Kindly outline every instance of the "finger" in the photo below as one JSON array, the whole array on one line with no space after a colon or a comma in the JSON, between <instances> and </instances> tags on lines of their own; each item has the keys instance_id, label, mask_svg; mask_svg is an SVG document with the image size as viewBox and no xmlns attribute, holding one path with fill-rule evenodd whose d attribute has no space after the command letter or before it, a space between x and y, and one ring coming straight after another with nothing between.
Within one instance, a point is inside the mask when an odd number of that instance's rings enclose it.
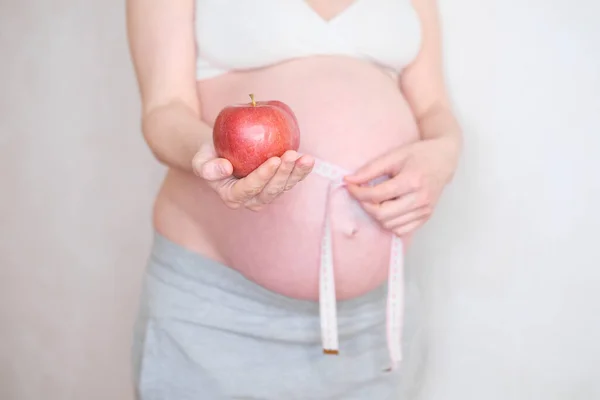
<instances>
[{"instance_id":1,"label":"finger","mask_svg":"<svg viewBox=\"0 0 600 400\"><path fill-rule=\"evenodd\" d=\"M417 191L420 187L420 183L417 179L401 174L402 175L397 175L393 178L373 186L368 186L348 185L347 189L353 197L360 201L373 203L377 204L389 200Z\"/></svg>"},{"instance_id":2,"label":"finger","mask_svg":"<svg viewBox=\"0 0 600 400\"><path fill-rule=\"evenodd\" d=\"M403 225L393 230L394 234L398 236L400 236L405 235L414 231L425 223L427 219L425 218L421 218L409 223Z\"/></svg>"},{"instance_id":3,"label":"finger","mask_svg":"<svg viewBox=\"0 0 600 400\"><path fill-rule=\"evenodd\" d=\"M294 164L293 169L283 189L283 191L289 190L297 183L305 178L312 170L314 166L315 161L313 157L306 155L302 155ZM249 209L253 211L258 211L263 208L265 204L259 201L257 197L252 198L244 205ZM263 193L268 189L266 188L260 193Z\"/></svg>"},{"instance_id":4,"label":"finger","mask_svg":"<svg viewBox=\"0 0 600 400\"><path fill-rule=\"evenodd\" d=\"M406 155L403 151L394 150L366 164L351 174L345 177L346 183L361 184L366 183L376 178L387 175L392 176L398 173Z\"/></svg>"},{"instance_id":5,"label":"finger","mask_svg":"<svg viewBox=\"0 0 600 400\"><path fill-rule=\"evenodd\" d=\"M201 175L203 166L205 164L209 161L217 158L216 154L213 147L205 143L194 156L192 160L192 165L195 175Z\"/></svg>"},{"instance_id":6,"label":"finger","mask_svg":"<svg viewBox=\"0 0 600 400\"><path fill-rule=\"evenodd\" d=\"M256 198L255 196L256 201L265 204L271 203L279 194L283 192L287 182L294 168L294 164L298 158L298 154L294 151L286 151L281 158L281 163L278 168L277 171L270 181L266 184L264 188Z\"/></svg>"},{"instance_id":7,"label":"finger","mask_svg":"<svg viewBox=\"0 0 600 400\"><path fill-rule=\"evenodd\" d=\"M414 222L419 220L428 218L431 214L430 210L425 207L416 209L404 214L398 216L394 218L381 222L383 227L389 230L394 230L398 229L403 226Z\"/></svg>"},{"instance_id":8,"label":"finger","mask_svg":"<svg viewBox=\"0 0 600 400\"><path fill-rule=\"evenodd\" d=\"M244 205L244 207L252 211L260 211L266 204L259 201L257 197L253 197L253 198L247 201Z\"/></svg>"},{"instance_id":9,"label":"finger","mask_svg":"<svg viewBox=\"0 0 600 400\"><path fill-rule=\"evenodd\" d=\"M419 208L418 199L419 192L413 192L393 200L385 201L379 204L367 203L362 204L364 209L377 220L382 222L390 220L411 212Z\"/></svg>"},{"instance_id":10,"label":"finger","mask_svg":"<svg viewBox=\"0 0 600 400\"><path fill-rule=\"evenodd\" d=\"M259 194L276 173L281 161L280 157L272 157L247 176L232 183L225 197L230 202L243 204Z\"/></svg>"},{"instance_id":11,"label":"finger","mask_svg":"<svg viewBox=\"0 0 600 400\"><path fill-rule=\"evenodd\" d=\"M312 171L315 163L315 161L313 157L306 155L302 155L295 163L293 170L286 183L283 191L288 191L299 182L306 178Z\"/></svg>"},{"instance_id":12,"label":"finger","mask_svg":"<svg viewBox=\"0 0 600 400\"><path fill-rule=\"evenodd\" d=\"M194 157L192 163L193 170L196 175L208 181L214 181L227 178L233 173L233 166L228 160L221 158L217 158L213 148L209 145L204 145Z\"/></svg>"},{"instance_id":13,"label":"finger","mask_svg":"<svg viewBox=\"0 0 600 400\"><path fill-rule=\"evenodd\" d=\"M228 178L232 176L233 168L232 164L228 160L220 158L216 158L218 159L211 160L203 164L202 165L197 175L207 181L212 182L219 181Z\"/></svg>"}]
</instances>

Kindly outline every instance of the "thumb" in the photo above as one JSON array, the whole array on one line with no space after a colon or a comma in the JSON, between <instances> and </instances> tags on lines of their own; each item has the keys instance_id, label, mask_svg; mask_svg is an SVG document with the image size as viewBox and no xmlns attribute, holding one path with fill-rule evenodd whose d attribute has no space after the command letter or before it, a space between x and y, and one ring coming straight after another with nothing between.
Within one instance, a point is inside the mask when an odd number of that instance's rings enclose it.
<instances>
[{"instance_id":1,"label":"thumb","mask_svg":"<svg viewBox=\"0 0 600 400\"><path fill-rule=\"evenodd\" d=\"M208 181L214 181L224 179L231 176L233 168L231 164L228 160L221 158L217 158L214 148L211 144L204 144L195 155L192 161L193 170L196 175Z\"/></svg>"},{"instance_id":2,"label":"thumb","mask_svg":"<svg viewBox=\"0 0 600 400\"><path fill-rule=\"evenodd\" d=\"M406 159L408 153L403 150L395 150L379 157L369 162L361 167L353 173L345 177L345 181L352 184L363 184L383 176L393 176L398 173L399 169Z\"/></svg>"}]
</instances>

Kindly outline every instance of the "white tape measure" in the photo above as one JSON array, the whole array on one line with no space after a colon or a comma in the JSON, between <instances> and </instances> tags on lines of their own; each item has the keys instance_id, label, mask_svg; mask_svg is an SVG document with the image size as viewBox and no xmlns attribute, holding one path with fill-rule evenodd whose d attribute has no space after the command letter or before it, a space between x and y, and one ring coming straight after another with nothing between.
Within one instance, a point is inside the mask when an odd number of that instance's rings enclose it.
<instances>
[{"instance_id":1,"label":"white tape measure","mask_svg":"<svg viewBox=\"0 0 600 400\"><path fill-rule=\"evenodd\" d=\"M324 229L321 244L319 287L320 318L323 349L325 354L339 354L339 346L337 326L337 310L335 284L333 265L333 253L332 232L330 222L330 200L333 193L339 189L343 189L345 185L343 178L351 172L317 159L312 172L330 181L326 201ZM390 256L386 321L388 350L390 355L391 363L389 370L394 370L402 359L401 342L404 300L403 296L404 292L403 265L404 256L402 239L394 235L392 241Z\"/></svg>"}]
</instances>

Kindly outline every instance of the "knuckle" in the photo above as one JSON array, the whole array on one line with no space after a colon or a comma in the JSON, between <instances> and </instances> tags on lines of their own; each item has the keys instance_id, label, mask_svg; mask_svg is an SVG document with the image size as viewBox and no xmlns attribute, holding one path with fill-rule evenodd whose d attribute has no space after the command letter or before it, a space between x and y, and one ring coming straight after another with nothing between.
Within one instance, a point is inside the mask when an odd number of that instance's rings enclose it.
<instances>
[{"instance_id":1,"label":"knuckle","mask_svg":"<svg viewBox=\"0 0 600 400\"><path fill-rule=\"evenodd\" d=\"M204 168L205 164L205 160L200 159L200 156L199 158L197 154L192 161L192 166L195 174L200 177L204 179L205 177Z\"/></svg>"},{"instance_id":2,"label":"knuckle","mask_svg":"<svg viewBox=\"0 0 600 400\"><path fill-rule=\"evenodd\" d=\"M370 196L370 201L373 203L381 203L385 200L389 198L390 198L389 191L390 190L374 189L371 193L365 192L365 196L368 200Z\"/></svg>"},{"instance_id":3,"label":"knuckle","mask_svg":"<svg viewBox=\"0 0 600 400\"><path fill-rule=\"evenodd\" d=\"M373 216L378 220L383 220L385 217L385 212L381 207L377 207L374 211L373 209Z\"/></svg>"},{"instance_id":4,"label":"knuckle","mask_svg":"<svg viewBox=\"0 0 600 400\"><path fill-rule=\"evenodd\" d=\"M226 203L230 208L234 208L235 209L240 207L242 202L241 203L240 199L235 196L230 192L226 191L222 193L221 194L220 198L221 197L222 201Z\"/></svg>"},{"instance_id":5,"label":"knuckle","mask_svg":"<svg viewBox=\"0 0 600 400\"><path fill-rule=\"evenodd\" d=\"M254 204L246 206L247 209L254 212L258 212L262 210L263 209L263 205L261 204Z\"/></svg>"},{"instance_id":6,"label":"knuckle","mask_svg":"<svg viewBox=\"0 0 600 400\"><path fill-rule=\"evenodd\" d=\"M272 187L267 189L266 188L265 192L268 197L274 197L280 194L281 190L281 188L279 187Z\"/></svg>"},{"instance_id":7,"label":"knuckle","mask_svg":"<svg viewBox=\"0 0 600 400\"><path fill-rule=\"evenodd\" d=\"M421 175L414 175L414 176L410 178L409 185L411 189L418 189L421 187L422 187L423 180Z\"/></svg>"},{"instance_id":8,"label":"knuckle","mask_svg":"<svg viewBox=\"0 0 600 400\"><path fill-rule=\"evenodd\" d=\"M400 179L399 177L396 177L384 183L386 188L386 194L390 196L394 197L402 192L405 185Z\"/></svg>"},{"instance_id":9,"label":"knuckle","mask_svg":"<svg viewBox=\"0 0 600 400\"><path fill-rule=\"evenodd\" d=\"M231 209L234 210L236 210L240 208L241 204L236 202L229 201L225 201L226 206Z\"/></svg>"},{"instance_id":10,"label":"knuckle","mask_svg":"<svg viewBox=\"0 0 600 400\"><path fill-rule=\"evenodd\" d=\"M267 196L262 196L260 199L261 206L262 205L270 204L273 201L275 197Z\"/></svg>"},{"instance_id":11,"label":"knuckle","mask_svg":"<svg viewBox=\"0 0 600 400\"><path fill-rule=\"evenodd\" d=\"M383 197L382 200L394 198L398 193L399 189L397 183L393 185L387 186L385 190L381 192L381 197Z\"/></svg>"},{"instance_id":12,"label":"knuckle","mask_svg":"<svg viewBox=\"0 0 600 400\"><path fill-rule=\"evenodd\" d=\"M236 203L232 197L231 193L229 191L225 190L219 190L217 192L221 200L227 204L230 203Z\"/></svg>"},{"instance_id":13,"label":"knuckle","mask_svg":"<svg viewBox=\"0 0 600 400\"><path fill-rule=\"evenodd\" d=\"M251 186L246 192L246 194L248 198L252 198L259 194L261 192L261 188L257 186Z\"/></svg>"},{"instance_id":14,"label":"knuckle","mask_svg":"<svg viewBox=\"0 0 600 400\"><path fill-rule=\"evenodd\" d=\"M427 190L423 190L420 197L419 202L421 206L428 206L431 204L432 198L432 197L429 191Z\"/></svg>"}]
</instances>

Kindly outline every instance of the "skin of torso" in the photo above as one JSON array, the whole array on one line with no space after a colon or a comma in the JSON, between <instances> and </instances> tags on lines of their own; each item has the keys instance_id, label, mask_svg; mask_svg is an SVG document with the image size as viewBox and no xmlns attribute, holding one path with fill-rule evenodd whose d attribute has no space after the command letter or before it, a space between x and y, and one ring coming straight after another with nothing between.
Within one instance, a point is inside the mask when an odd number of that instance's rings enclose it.
<instances>
[{"instance_id":1,"label":"skin of torso","mask_svg":"<svg viewBox=\"0 0 600 400\"><path fill-rule=\"evenodd\" d=\"M293 60L257 70L231 73L197 83L203 120L211 126L220 110L227 105L249 101L248 93L253 93L258 100L281 100L292 108L298 118L301 134L300 152L311 155L351 171L393 148L419 139L417 125L409 105L399 89L397 77L366 61L347 57L317 56ZM155 202L154 225L158 232L187 248L229 266L269 290L294 298L317 300L320 247L326 208L326 199L329 181L314 173L259 212L242 209L232 210L225 206L215 193L194 175L170 169ZM357 211L357 204L349 198L345 190L338 190L332 199L331 212L334 264L337 297L342 300L359 296L382 284L388 276L391 235L367 216Z\"/></svg>"}]
</instances>

